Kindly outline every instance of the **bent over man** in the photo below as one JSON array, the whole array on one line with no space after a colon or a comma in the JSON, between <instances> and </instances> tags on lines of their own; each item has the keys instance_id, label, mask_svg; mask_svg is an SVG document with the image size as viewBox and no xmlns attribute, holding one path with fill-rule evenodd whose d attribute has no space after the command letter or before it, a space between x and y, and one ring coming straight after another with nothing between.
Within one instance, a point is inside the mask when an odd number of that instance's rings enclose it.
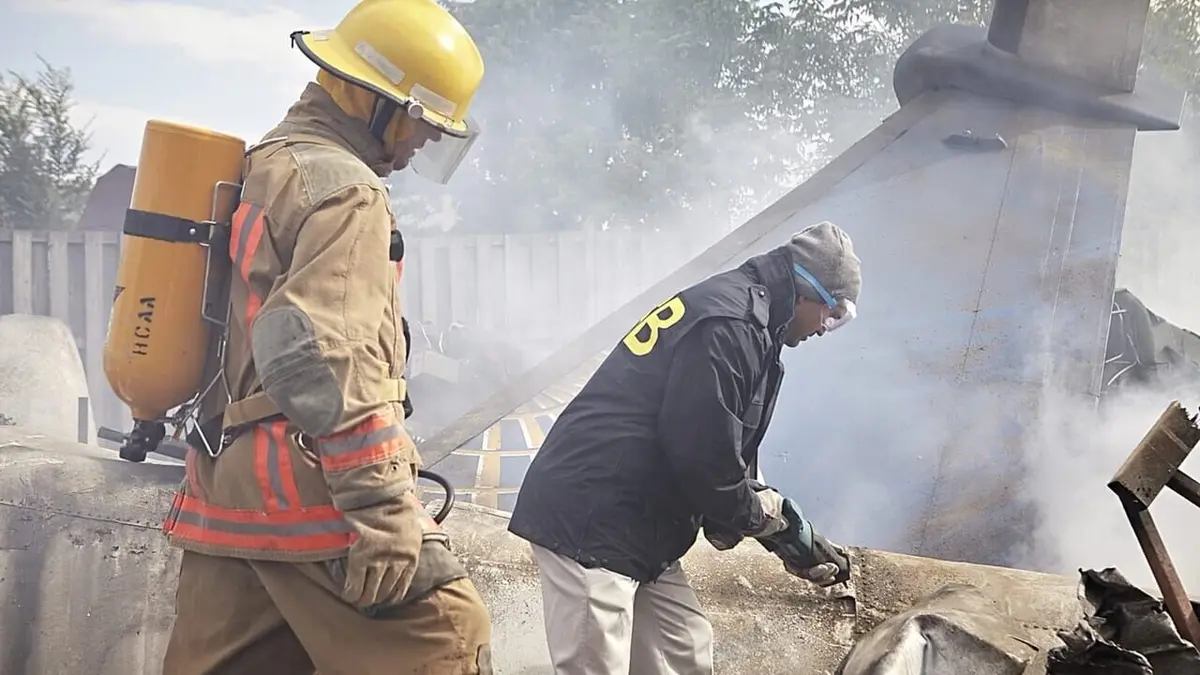
<instances>
[{"instance_id":1,"label":"bent over man","mask_svg":"<svg viewBox=\"0 0 1200 675\"><path fill-rule=\"evenodd\" d=\"M176 600L177 615L165 657L164 675L279 674L363 675L491 673L488 611L447 541L413 493L419 457L403 423L405 346L397 288L398 266L388 258L394 217L382 177L411 164L419 173L445 183L477 132L465 114L484 73L480 53L463 27L433 0L362 0L333 31L293 33L294 43L320 70L280 123L245 158L241 201L232 221L230 319L223 366L231 403L202 408L203 434L190 436L187 477L163 526L172 543L184 550Z\"/></svg>"},{"instance_id":2,"label":"bent over man","mask_svg":"<svg viewBox=\"0 0 1200 675\"><path fill-rule=\"evenodd\" d=\"M508 529L530 542L540 572L549 649L557 675L698 675L712 673L712 630L678 561L701 531L720 551L734 547L744 536L755 537L780 557L790 572L824 586L849 579L846 555L814 531L794 503L755 481L758 447L768 426L783 373L779 350L839 327L853 317L860 287L860 264L847 234L827 221L794 235L788 243L686 289L656 308L626 335L556 421L525 476Z\"/></svg>"}]
</instances>

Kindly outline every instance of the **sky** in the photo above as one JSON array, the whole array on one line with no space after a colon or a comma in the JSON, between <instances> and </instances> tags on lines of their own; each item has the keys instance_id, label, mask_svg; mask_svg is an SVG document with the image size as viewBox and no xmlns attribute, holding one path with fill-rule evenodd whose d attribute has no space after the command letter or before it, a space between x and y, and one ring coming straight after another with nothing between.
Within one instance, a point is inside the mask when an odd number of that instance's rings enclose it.
<instances>
[{"instance_id":1,"label":"sky","mask_svg":"<svg viewBox=\"0 0 1200 675\"><path fill-rule=\"evenodd\" d=\"M91 124L94 159L100 160L102 172L116 163L136 164L144 125L148 118L160 118L208 127L255 142L279 120L317 70L298 50L290 48L289 34L293 31L333 28L355 0L291 0L285 4L244 0L0 0L0 72L12 71L31 76L39 71L38 55L56 67L70 69L76 88L76 122Z\"/></svg>"}]
</instances>

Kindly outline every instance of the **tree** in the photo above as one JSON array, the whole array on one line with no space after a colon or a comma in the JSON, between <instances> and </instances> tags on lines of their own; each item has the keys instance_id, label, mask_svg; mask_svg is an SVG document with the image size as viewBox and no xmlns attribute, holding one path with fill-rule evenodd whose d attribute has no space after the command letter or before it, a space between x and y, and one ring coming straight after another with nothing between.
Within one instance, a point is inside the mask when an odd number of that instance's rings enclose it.
<instances>
[{"instance_id":1,"label":"tree","mask_svg":"<svg viewBox=\"0 0 1200 675\"><path fill-rule=\"evenodd\" d=\"M952 22L982 25L991 14L992 0L694 0L682 11L677 0L603 0L589 4L556 0L475 0L446 3L477 40L488 70L473 109L485 123L483 134L451 185L445 189L401 176L395 183L401 226L420 224L440 231L457 218L456 230L506 232L587 227L690 228L706 222L737 223L804 178L895 107L890 73L901 51L932 24ZM1189 0L1158 0L1148 32L1146 58L1172 62L1176 73L1197 83L1197 23Z\"/></svg>"},{"instance_id":2,"label":"tree","mask_svg":"<svg viewBox=\"0 0 1200 675\"><path fill-rule=\"evenodd\" d=\"M936 24L953 23L983 26L991 16L994 0L834 0L829 9L840 20L858 23L875 50L889 62L893 62L906 45ZM1152 0L1146 29L1142 55L1142 62L1192 92L1200 92L1200 27L1200 5L1193 0Z\"/></svg>"},{"instance_id":3,"label":"tree","mask_svg":"<svg viewBox=\"0 0 1200 675\"><path fill-rule=\"evenodd\" d=\"M0 227L32 229L69 229L77 223L94 183L99 163L86 163L83 158L90 148L90 135L85 128L76 128L71 121L73 85L69 70L55 68L39 57L44 69L32 79L10 71L8 75L0 75Z\"/></svg>"},{"instance_id":4,"label":"tree","mask_svg":"<svg viewBox=\"0 0 1200 675\"><path fill-rule=\"evenodd\" d=\"M402 178L396 182L401 219L424 220L446 195L454 201L462 229L509 231L594 227L668 227L676 223L690 227L698 221L729 221L794 180L817 154L825 120L835 113L837 96L851 98L864 72L853 44L840 40L847 35L817 1L764 2L696 0L682 13L674 0L612 0L596 3L570 3L563 0L478 0L449 7L476 37L488 69L474 109L486 123L483 136L449 189L443 190Z\"/></svg>"}]
</instances>

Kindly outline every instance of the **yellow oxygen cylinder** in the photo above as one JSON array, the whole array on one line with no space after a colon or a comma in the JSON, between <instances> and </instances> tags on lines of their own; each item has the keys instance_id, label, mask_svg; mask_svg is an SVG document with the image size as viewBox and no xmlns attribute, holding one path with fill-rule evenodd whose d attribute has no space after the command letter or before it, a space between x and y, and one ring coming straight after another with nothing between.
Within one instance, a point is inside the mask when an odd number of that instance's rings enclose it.
<instances>
[{"instance_id":1,"label":"yellow oxygen cylinder","mask_svg":"<svg viewBox=\"0 0 1200 675\"><path fill-rule=\"evenodd\" d=\"M104 353L104 371L113 390L131 409L134 425L121 450L121 457L139 462L162 441L166 429L161 421L168 412L192 399L200 389L213 326L202 315L208 275L210 237L229 236L212 223L228 223L236 204L246 143L242 139L201 128L160 120L151 120L146 124L130 207L127 211L113 302ZM213 265L227 265L229 261L217 259L224 246L213 246Z\"/></svg>"}]
</instances>

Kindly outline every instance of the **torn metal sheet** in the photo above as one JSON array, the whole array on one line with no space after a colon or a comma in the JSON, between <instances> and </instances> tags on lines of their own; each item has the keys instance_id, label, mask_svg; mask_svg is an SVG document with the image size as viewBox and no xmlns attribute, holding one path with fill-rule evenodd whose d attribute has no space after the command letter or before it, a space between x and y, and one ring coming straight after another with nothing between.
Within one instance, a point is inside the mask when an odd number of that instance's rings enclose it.
<instances>
[{"instance_id":1,"label":"torn metal sheet","mask_svg":"<svg viewBox=\"0 0 1200 675\"><path fill-rule=\"evenodd\" d=\"M960 582L949 583L906 610L881 622L856 642L836 671L836 675L1108 675L1194 675L1200 672L1200 653L1176 631L1161 601L1131 584L1112 567L1101 571L1081 570L1078 588L1078 621L1074 630L1047 634L1046 623L1061 623L1063 614L1042 614L1044 621L1030 620L1037 615L1025 601Z\"/></svg>"},{"instance_id":2,"label":"torn metal sheet","mask_svg":"<svg viewBox=\"0 0 1200 675\"><path fill-rule=\"evenodd\" d=\"M1163 602L1131 584L1116 569L1108 568L1100 571L1081 570L1080 595L1087 608L1087 616L1072 632L1060 634L1064 644L1048 653L1048 675L1194 675L1200 672L1200 651L1181 638L1164 606ZM1200 611L1200 606L1191 602L1194 610Z\"/></svg>"}]
</instances>

